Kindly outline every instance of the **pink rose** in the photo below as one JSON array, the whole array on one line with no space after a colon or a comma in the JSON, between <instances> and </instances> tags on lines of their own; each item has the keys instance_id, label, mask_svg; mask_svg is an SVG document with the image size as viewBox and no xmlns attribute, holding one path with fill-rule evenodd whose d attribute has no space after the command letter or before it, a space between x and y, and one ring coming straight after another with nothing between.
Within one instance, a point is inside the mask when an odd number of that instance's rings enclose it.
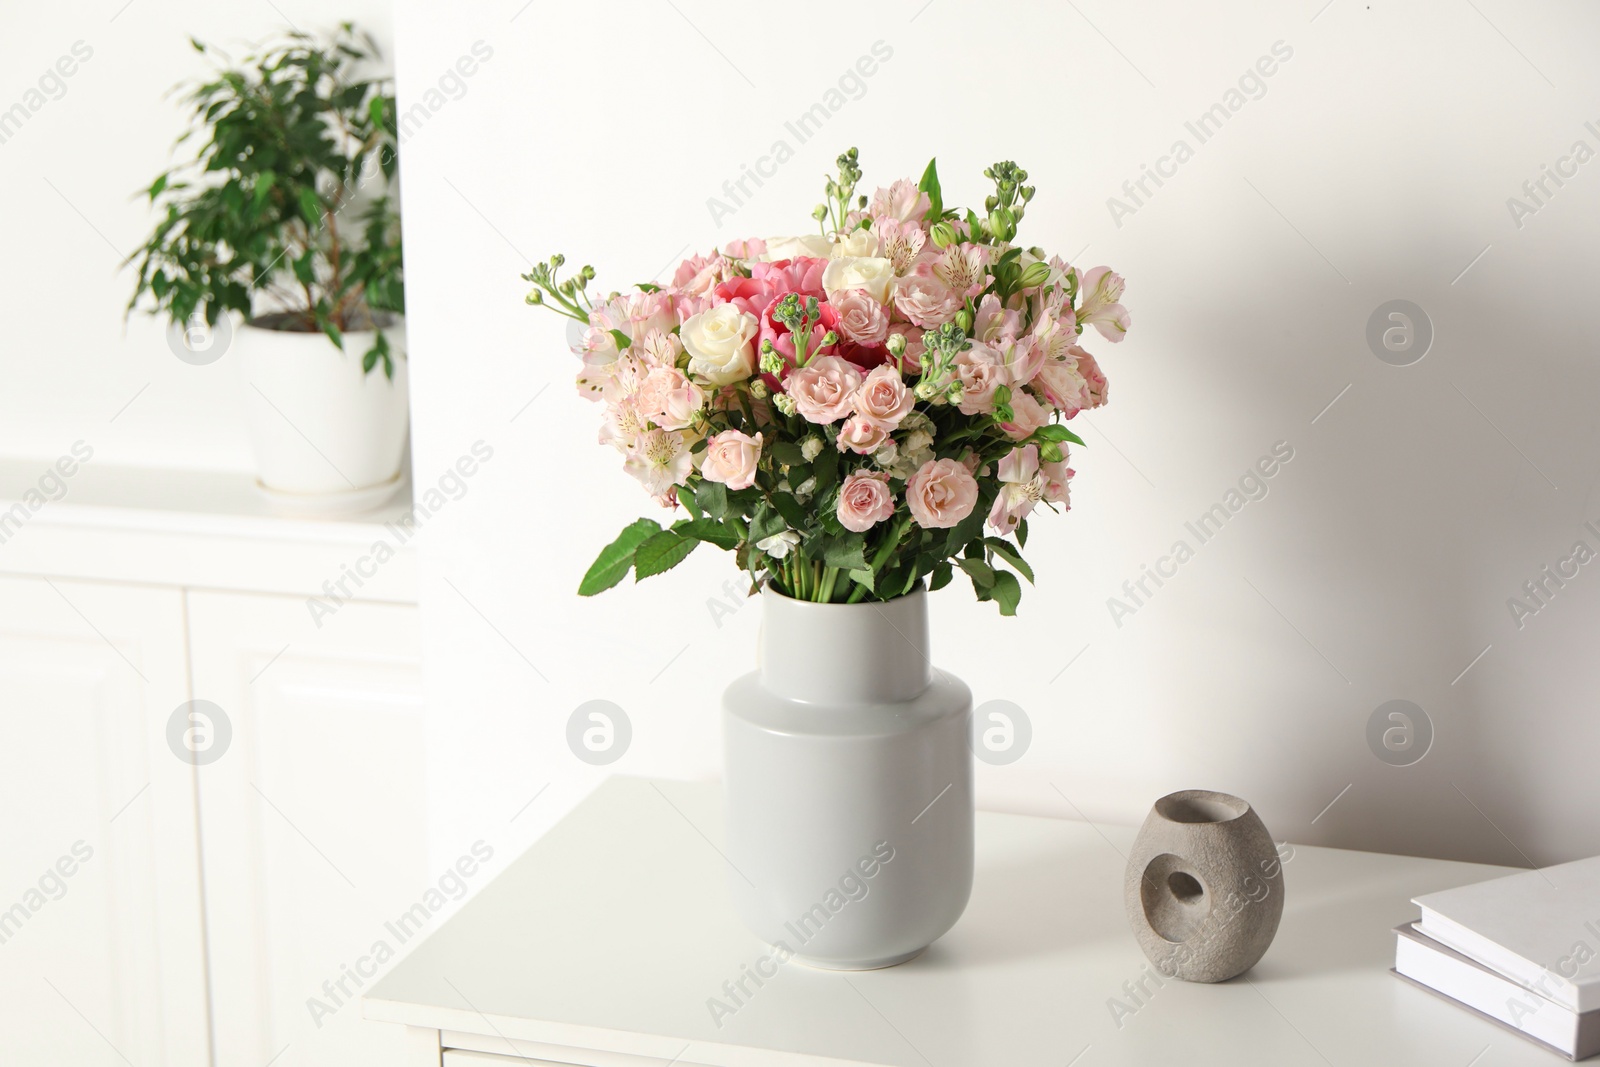
<instances>
[{"instance_id":1,"label":"pink rose","mask_svg":"<svg viewBox=\"0 0 1600 1067\"><path fill-rule=\"evenodd\" d=\"M708 295L716 285L728 278L731 272L729 263L720 254L709 257L695 255L681 262L675 272L672 285L681 296L700 297Z\"/></svg>"},{"instance_id":2,"label":"pink rose","mask_svg":"<svg viewBox=\"0 0 1600 1067\"><path fill-rule=\"evenodd\" d=\"M854 396L862 381L860 370L853 364L837 356L818 356L804 366L790 372L783 382L784 389L793 400L797 410L805 419L813 423L828 424L851 414Z\"/></svg>"},{"instance_id":3,"label":"pink rose","mask_svg":"<svg viewBox=\"0 0 1600 1067\"><path fill-rule=\"evenodd\" d=\"M963 393L957 407L964 415L990 414L994 409L994 395L997 388L1006 383L1007 375L1002 356L994 347L982 342L976 342L955 357L954 366Z\"/></svg>"},{"instance_id":4,"label":"pink rose","mask_svg":"<svg viewBox=\"0 0 1600 1067\"><path fill-rule=\"evenodd\" d=\"M1077 370L1086 383L1089 400L1088 407L1097 408L1105 405L1108 401L1108 383L1096 360L1091 354L1077 346L1069 350L1077 357Z\"/></svg>"},{"instance_id":5,"label":"pink rose","mask_svg":"<svg viewBox=\"0 0 1600 1067\"><path fill-rule=\"evenodd\" d=\"M850 417L842 425L838 433L837 446L840 451L848 449L859 454L869 454L875 452L889 437L889 427L870 418L858 414Z\"/></svg>"},{"instance_id":6,"label":"pink rose","mask_svg":"<svg viewBox=\"0 0 1600 1067\"><path fill-rule=\"evenodd\" d=\"M932 275L912 275L901 280L894 295L895 306L908 320L925 329L930 329L951 321L963 306L963 297Z\"/></svg>"},{"instance_id":7,"label":"pink rose","mask_svg":"<svg viewBox=\"0 0 1600 1067\"><path fill-rule=\"evenodd\" d=\"M723 483L731 490L740 490L753 485L762 446L762 434L758 433L753 437L736 430L726 430L709 439L701 468L702 476L710 481Z\"/></svg>"},{"instance_id":8,"label":"pink rose","mask_svg":"<svg viewBox=\"0 0 1600 1067\"><path fill-rule=\"evenodd\" d=\"M1012 393L1010 404L1014 415L1011 421L1001 423L1001 428L1013 441L1019 441L1028 437L1035 431L1049 422L1050 411L1028 392L1019 390Z\"/></svg>"},{"instance_id":9,"label":"pink rose","mask_svg":"<svg viewBox=\"0 0 1600 1067\"><path fill-rule=\"evenodd\" d=\"M911 390L907 388L900 374L894 367L885 365L876 368L868 374L857 391L854 400L854 408L859 414L892 430L913 408L915 399Z\"/></svg>"},{"instance_id":10,"label":"pink rose","mask_svg":"<svg viewBox=\"0 0 1600 1067\"><path fill-rule=\"evenodd\" d=\"M644 378L633 398L641 414L665 430L681 430L687 428L705 401L705 392L677 369L664 367L651 370Z\"/></svg>"},{"instance_id":11,"label":"pink rose","mask_svg":"<svg viewBox=\"0 0 1600 1067\"><path fill-rule=\"evenodd\" d=\"M886 472L858 471L847 476L840 487L836 511L837 519L846 529L856 532L864 532L874 525L891 517L895 509L895 502L887 483L889 476Z\"/></svg>"},{"instance_id":12,"label":"pink rose","mask_svg":"<svg viewBox=\"0 0 1600 1067\"><path fill-rule=\"evenodd\" d=\"M888 332L888 315L883 306L862 289L849 289L832 294L830 301L838 315L838 331L846 339L859 345L872 346L880 345L886 340Z\"/></svg>"},{"instance_id":13,"label":"pink rose","mask_svg":"<svg viewBox=\"0 0 1600 1067\"><path fill-rule=\"evenodd\" d=\"M924 528L947 528L955 526L972 512L978 497L978 484L966 466L953 459L929 460L911 476L906 487L907 504L915 521Z\"/></svg>"},{"instance_id":14,"label":"pink rose","mask_svg":"<svg viewBox=\"0 0 1600 1067\"><path fill-rule=\"evenodd\" d=\"M1035 386L1041 388L1046 401L1070 418L1082 410L1091 406L1088 385L1079 371L1077 359L1070 355L1064 359L1051 359L1046 361L1034 379Z\"/></svg>"}]
</instances>

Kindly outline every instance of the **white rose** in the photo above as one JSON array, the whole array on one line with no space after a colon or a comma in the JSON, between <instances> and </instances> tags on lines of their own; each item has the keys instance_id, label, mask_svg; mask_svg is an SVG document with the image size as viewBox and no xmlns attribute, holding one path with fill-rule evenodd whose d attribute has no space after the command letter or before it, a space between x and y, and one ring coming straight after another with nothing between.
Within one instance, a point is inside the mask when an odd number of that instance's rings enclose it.
<instances>
[{"instance_id":1,"label":"white rose","mask_svg":"<svg viewBox=\"0 0 1600 1067\"><path fill-rule=\"evenodd\" d=\"M830 243L827 238L818 235L769 237L765 240L766 250L760 257L762 261L769 262L791 259L799 257L826 258L830 255Z\"/></svg>"},{"instance_id":2,"label":"white rose","mask_svg":"<svg viewBox=\"0 0 1600 1067\"><path fill-rule=\"evenodd\" d=\"M869 229L858 229L845 237L834 242L829 253L829 258L835 260L846 258L863 258L878 257L880 249L880 244L877 236Z\"/></svg>"},{"instance_id":3,"label":"white rose","mask_svg":"<svg viewBox=\"0 0 1600 1067\"><path fill-rule=\"evenodd\" d=\"M872 257L849 257L832 260L823 272L823 288L829 292L851 289L862 289L882 305L888 302L896 280L892 261L886 258Z\"/></svg>"},{"instance_id":4,"label":"white rose","mask_svg":"<svg viewBox=\"0 0 1600 1067\"><path fill-rule=\"evenodd\" d=\"M688 368L691 374L712 385L725 386L748 378L755 368L753 337L758 333L758 320L755 316L741 311L734 304L724 304L710 310L693 315L681 327L680 336L684 346L691 357Z\"/></svg>"}]
</instances>

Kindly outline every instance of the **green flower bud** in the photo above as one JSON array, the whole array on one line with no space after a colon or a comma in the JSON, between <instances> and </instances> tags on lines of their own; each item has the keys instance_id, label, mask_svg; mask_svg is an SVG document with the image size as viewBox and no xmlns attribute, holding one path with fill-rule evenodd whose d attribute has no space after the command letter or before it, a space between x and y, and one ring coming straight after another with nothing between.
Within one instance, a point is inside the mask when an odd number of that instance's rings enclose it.
<instances>
[{"instance_id":1,"label":"green flower bud","mask_svg":"<svg viewBox=\"0 0 1600 1067\"><path fill-rule=\"evenodd\" d=\"M906 347L906 339L903 333L889 334L886 346L891 355L897 358L903 355Z\"/></svg>"},{"instance_id":2,"label":"green flower bud","mask_svg":"<svg viewBox=\"0 0 1600 1067\"><path fill-rule=\"evenodd\" d=\"M971 330L973 322L973 317L970 311L964 308L957 312L954 319L955 324L960 328L963 333L967 333Z\"/></svg>"},{"instance_id":3,"label":"green flower bud","mask_svg":"<svg viewBox=\"0 0 1600 1067\"><path fill-rule=\"evenodd\" d=\"M992 233L1000 240L1008 241L1015 236L1016 228L1015 218L1012 212L1005 208L998 208L991 211L988 218L988 226Z\"/></svg>"},{"instance_id":4,"label":"green flower bud","mask_svg":"<svg viewBox=\"0 0 1600 1067\"><path fill-rule=\"evenodd\" d=\"M839 341L838 335L833 331L828 331L822 339L822 347L827 347L836 345Z\"/></svg>"},{"instance_id":5,"label":"green flower bud","mask_svg":"<svg viewBox=\"0 0 1600 1067\"><path fill-rule=\"evenodd\" d=\"M956 243L958 236L957 231L949 222L942 220L930 226L930 235L936 247L942 249Z\"/></svg>"},{"instance_id":6,"label":"green flower bud","mask_svg":"<svg viewBox=\"0 0 1600 1067\"><path fill-rule=\"evenodd\" d=\"M536 288L528 293L525 299L528 304L537 306L544 304L544 294L540 289Z\"/></svg>"},{"instance_id":7,"label":"green flower bud","mask_svg":"<svg viewBox=\"0 0 1600 1067\"><path fill-rule=\"evenodd\" d=\"M1033 262L1021 272L1019 283L1021 288L1034 288L1040 286L1049 278L1051 271L1049 264L1045 262Z\"/></svg>"},{"instance_id":8,"label":"green flower bud","mask_svg":"<svg viewBox=\"0 0 1600 1067\"><path fill-rule=\"evenodd\" d=\"M794 416L796 409L795 403L792 398L785 393L779 393L772 396L772 404L778 411L786 416Z\"/></svg>"},{"instance_id":9,"label":"green flower bud","mask_svg":"<svg viewBox=\"0 0 1600 1067\"><path fill-rule=\"evenodd\" d=\"M929 380L922 380L917 383L913 390L915 397L920 400L927 401L933 400L940 392L940 387L936 382Z\"/></svg>"},{"instance_id":10,"label":"green flower bud","mask_svg":"<svg viewBox=\"0 0 1600 1067\"><path fill-rule=\"evenodd\" d=\"M751 396L756 399L763 399L769 395L769 390L765 382L758 378L750 382L749 391Z\"/></svg>"}]
</instances>

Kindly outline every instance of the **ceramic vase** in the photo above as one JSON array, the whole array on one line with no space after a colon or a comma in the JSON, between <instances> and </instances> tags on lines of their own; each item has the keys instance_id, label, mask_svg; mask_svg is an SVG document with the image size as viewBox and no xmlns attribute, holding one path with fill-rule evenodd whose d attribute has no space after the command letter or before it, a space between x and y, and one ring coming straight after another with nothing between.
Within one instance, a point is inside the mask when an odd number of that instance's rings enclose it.
<instances>
[{"instance_id":1,"label":"ceramic vase","mask_svg":"<svg viewBox=\"0 0 1600 1067\"><path fill-rule=\"evenodd\" d=\"M1204 790L1184 790L1158 799L1138 834L1126 867L1124 892L1127 915L1141 949L1161 974L1195 982L1221 982L1243 973L1259 961L1274 938L1283 910L1284 898L1281 862L1270 834L1250 805L1236 796Z\"/></svg>"},{"instance_id":2,"label":"ceramic vase","mask_svg":"<svg viewBox=\"0 0 1600 1067\"><path fill-rule=\"evenodd\" d=\"M723 703L727 875L733 903L746 926L784 958L830 969L855 970L890 966L913 958L955 924L970 895L974 859L970 692L964 683L931 667L926 593L921 590L883 603L821 604L792 599L768 588L763 593L757 669L729 685Z\"/></svg>"}]
</instances>

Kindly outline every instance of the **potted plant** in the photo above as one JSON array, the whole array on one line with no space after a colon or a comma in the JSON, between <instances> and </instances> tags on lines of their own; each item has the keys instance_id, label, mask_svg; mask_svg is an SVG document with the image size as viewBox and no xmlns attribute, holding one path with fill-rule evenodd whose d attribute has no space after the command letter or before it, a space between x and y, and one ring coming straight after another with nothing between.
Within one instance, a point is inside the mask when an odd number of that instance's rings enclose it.
<instances>
[{"instance_id":1,"label":"potted plant","mask_svg":"<svg viewBox=\"0 0 1600 1067\"><path fill-rule=\"evenodd\" d=\"M815 212L818 234L741 241L682 262L667 285L590 297L591 266L562 280L560 255L533 269L529 298L581 323L579 394L602 405L602 439L658 503L686 514L667 525L641 517L601 552L578 589L584 596L671 569L704 542L730 551L764 601L756 671L734 680L723 695L725 839L731 897L755 934L801 960L832 969L888 966L911 958L956 923L969 897L973 863L971 699L965 684L930 665L928 595L964 572L977 595L1012 616L1032 571L1023 558L1031 513L1068 507L1067 443L1082 444L1065 421L1106 401L1106 380L1079 338L1092 325L1106 341L1120 342L1129 326L1121 278L1104 266L1085 271L1014 240L1034 189L1016 163L997 163L984 173L995 183L982 214L947 207L933 162L917 184L906 178L857 200L858 156L850 149Z\"/></svg>"},{"instance_id":2,"label":"potted plant","mask_svg":"<svg viewBox=\"0 0 1600 1067\"><path fill-rule=\"evenodd\" d=\"M201 55L222 59L213 76L180 88L192 122L175 147L198 143L198 149L158 176L144 191L160 218L145 244L131 257L138 279L127 312L143 307L170 320L169 342L188 363L211 363L232 345L241 365L247 422L263 492L294 509L322 512L361 510L386 500L402 483L408 419L400 226L392 188L397 172L395 103L388 80L359 73L378 54L372 39L347 23L326 38L293 32L235 63L214 48L192 40ZM195 340L213 334L203 350Z\"/></svg>"}]
</instances>

